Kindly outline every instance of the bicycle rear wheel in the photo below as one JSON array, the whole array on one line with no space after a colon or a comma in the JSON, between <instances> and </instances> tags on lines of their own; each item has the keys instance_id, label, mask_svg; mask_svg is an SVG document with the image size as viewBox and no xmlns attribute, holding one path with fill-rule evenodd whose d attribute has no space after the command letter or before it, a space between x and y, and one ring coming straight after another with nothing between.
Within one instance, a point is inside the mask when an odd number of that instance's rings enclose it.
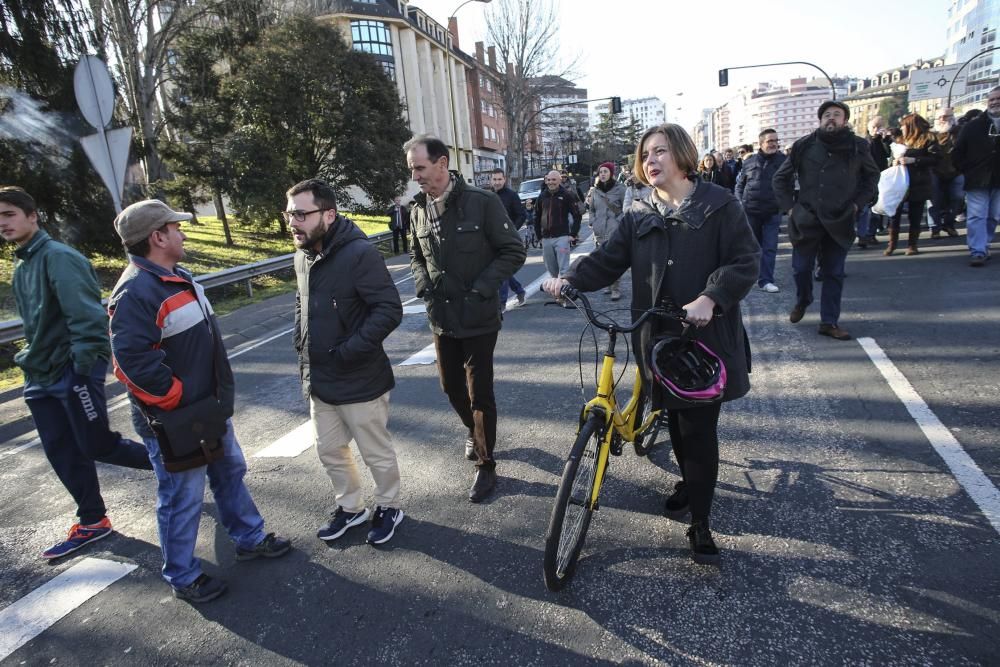
<instances>
[{"instance_id":1,"label":"bicycle rear wheel","mask_svg":"<svg viewBox=\"0 0 1000 667\"><path fill-rule=\"evenodd\" d=\"M592 414L581 428L566 463L547 531L543 569L546 586L550 591L559 591L572 578L593 512L588 506L596 479L597 463L602 440L604 421L600 415Z\"/></svg>"},{"instance_id":2,"label":"bicycle rear wheel","mask_svg":"<svg viewBox=\"0 0 1000 667\"><path fill-rule=\"evenodd\" d=\"M660 433L664 411L660 415L650 426L647 432L636 437L633 442L633 446L636 454L641 457L646 455L655 448ZM641 411L637 417L636 423L640 423L654 410L651 392L645 389L645 396L641 404Z\"/></svg>"}]
</instances>

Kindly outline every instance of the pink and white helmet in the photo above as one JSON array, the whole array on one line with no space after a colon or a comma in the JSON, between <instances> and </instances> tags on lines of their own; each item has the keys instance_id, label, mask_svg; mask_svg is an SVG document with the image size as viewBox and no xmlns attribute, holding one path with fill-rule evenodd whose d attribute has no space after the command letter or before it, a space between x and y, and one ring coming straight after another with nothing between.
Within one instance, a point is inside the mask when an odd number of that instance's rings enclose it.
<instances>
[{"instance_id":1,"label":"pink and white helmet","mask_svg":"<svg viewBox=\"0 0 1000 667\"><path fill-rule=\"evenodd\" d=\"M701 342L684 335L668 335L657 340L652 348L650 356L650 366L654 379L671 395L681 400L694 404L714 403L722 400L726 384L727 375L725 365L721 358Z\"/></svg>"}]
</instances>

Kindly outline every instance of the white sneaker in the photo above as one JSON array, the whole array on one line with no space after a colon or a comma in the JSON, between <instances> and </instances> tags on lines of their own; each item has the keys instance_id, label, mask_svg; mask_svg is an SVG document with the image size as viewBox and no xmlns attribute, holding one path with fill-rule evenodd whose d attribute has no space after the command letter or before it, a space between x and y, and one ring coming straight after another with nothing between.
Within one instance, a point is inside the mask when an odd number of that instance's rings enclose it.
<instances>
[{"instance_id":1,"label":"white sneaker","mask_svg":"<svg viewBox=\"0 0 1000 667\"><path fill-rule=\"evenodd\" d=\"M761 290L768 293L776 293L780 291L779 287L773 283L769 282L760 287Z\"/></svg>"}]
</instances>

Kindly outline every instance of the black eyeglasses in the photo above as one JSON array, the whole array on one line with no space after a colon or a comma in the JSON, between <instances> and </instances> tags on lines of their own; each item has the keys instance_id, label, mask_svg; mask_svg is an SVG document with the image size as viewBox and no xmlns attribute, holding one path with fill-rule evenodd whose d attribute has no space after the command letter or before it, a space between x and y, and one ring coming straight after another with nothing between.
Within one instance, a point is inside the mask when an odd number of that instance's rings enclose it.
<instances>
[{"instance_id":1,"label":"black eyeglasses","mask_svg":"<svg viewBox=\"0 0 1000 667\"><path fill-rule=\"evenodd\" d=\"M314 213L327 211L328 210L333 210L329 208L319 208L309 211L296 210L290 211L283 211L281 214L283 218L286 222L290 222L293 218L299 222L304 222L308 216Z\"/></svg>"}]
</instances>

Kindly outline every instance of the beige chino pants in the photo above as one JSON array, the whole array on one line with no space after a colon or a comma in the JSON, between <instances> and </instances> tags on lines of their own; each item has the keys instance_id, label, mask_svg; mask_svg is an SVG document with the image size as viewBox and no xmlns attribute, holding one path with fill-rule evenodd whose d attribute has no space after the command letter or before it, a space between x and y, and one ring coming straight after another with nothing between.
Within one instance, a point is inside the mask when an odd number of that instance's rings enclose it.
<instances>
[{"instance_id":1,"label":"beige chino pants","mask_svg":"<svg viewBox=\"0 0 1000 667\"><path fill-rule=\"evenodd\" d=\"M397 459L387 427L389 399L389 391L372 401L341 405L330 405L313 396L310 400L311 420L315 431L317 454L332 482L337 503L347 512L358 512L365 508L359 475L354 456L349 446L353 439L364 462L371 472L375 486L374 502L376 506L399 508L400 480Z\"/></svg>"}]
</instances>

